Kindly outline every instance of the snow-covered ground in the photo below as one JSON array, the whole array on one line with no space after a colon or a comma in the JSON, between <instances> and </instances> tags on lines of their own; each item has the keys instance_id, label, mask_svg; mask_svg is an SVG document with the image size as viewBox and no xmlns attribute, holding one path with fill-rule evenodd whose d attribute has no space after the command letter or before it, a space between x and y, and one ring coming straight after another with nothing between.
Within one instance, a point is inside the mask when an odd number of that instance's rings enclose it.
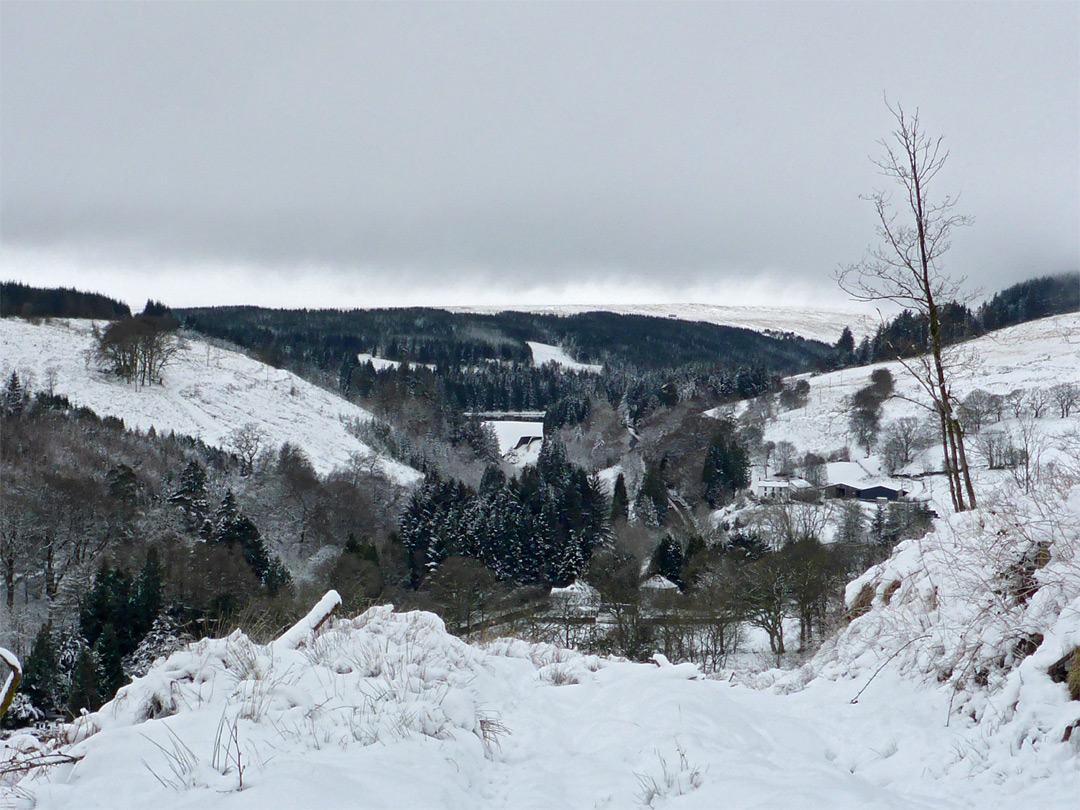
<instances>
[{"instance_id":1,"label":"snow-covered ground","mask_svg":"<svg viewBox=\"0 0 1080 810\"><path fill-rule=\"evenodd\" d=\"M965 719L949 715L949 691L911 681L888 669L872 681L869 667L814 680L793 692L791 682L762 690L701 676L693 665L625 663L504 638L477 648L446 634L438 617L424 613L397 614L382 606L353 619L338 620L298 650L287 644L255 645L239 633L176 653L120 692L112 702L67 730L74 744L61 749L77 760L6 785L6 806L46 808L251 808L284 807L522 808L727 807L868 808L1073 807L1080 788L1080 758L1074 745L1010 748ZM11 738L1 756L31 753L35 742L26 736Z\"/></svg>"},{"instance_id":2,"label":"snow-covered ground","mask_svg":"<svg viewBox=\"0 0 1080 810\"><path fill-rule=\"evenodd\" d=\"M879 324L878 316L865 312L788 307L734 306L682 303L667 304L521 306L499 307L446 307L448 311L493 314L503 311L515 311L539 314L570 315L598 311L695 321L719 325L740 327L757 331L789 332L807 338L835 344L845 326L850 327L856 340L874 333Z\"/></svg>"},{"instance_id":3,"label":"snow-covered ground","mask_svg":"<svg viewBox=\"0 0 1080 810\"><path fill-rule=\"evenodd\" d=\"M576 362L566 351L557 346L531 341L527 341L533 357L533 365L537 367L552 363L566 370L595 373L599 373L604 369L601 365Z\"/></svg>"},{"instance_id":4,"label":"snow-covered ground","mask_svg":"<svg viewBox=\"0 0 1080 810\"><path fill-rule=\"evenodd\" d=\"M230 432L252 423L264 434L266 447L276 448L286 441L303 448L320 474L348 464L353 453L369 454L373 451L349 433L343 420L371 419L369 412L286 371L268 366L243 355L189 337L164 371L164 384L138 387L101 372L87 359L94 343L91 321L56 319L35 324L16 318L0 318L0 372L5 380L14 369L30 390L50 389L69 398L73 404L85 406L103 416L121 417L129 428L192 435L211 445L227 446ZM380 468L394 480L407 484L419 479L419 473L388 458L380 458Z\"/></svg>"}]
</instances>

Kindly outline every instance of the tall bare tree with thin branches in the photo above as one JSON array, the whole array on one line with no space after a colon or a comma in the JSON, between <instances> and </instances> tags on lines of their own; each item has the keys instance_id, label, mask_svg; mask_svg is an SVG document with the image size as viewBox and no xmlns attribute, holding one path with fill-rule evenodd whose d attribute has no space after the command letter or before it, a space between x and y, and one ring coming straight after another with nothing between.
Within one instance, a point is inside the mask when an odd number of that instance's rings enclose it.
<instances>
[{"instance_id":1,"label":"tall bare tree with thin branches","mask_svg":"<svg viewBox=\"0 0 1080 810\"><path fill-rule=\"evenodd\" d=\"M873 161L883 175L899 188L897 203L888 189L864 197L873 203L878 219L876 230L881 241L857 263L840 268L835 276L841 288L855 299L865 301L890 301L925 317L929 326L929 338L925 353L914 359L901 361L929 397L940 422L940 436L953 505L957 512L977 506L964 445L964 430L956 415L956 401L951 390L951 377L942 342L941 307L957 299L964 277L952 278L942 270L941 259L951 246L952 229L970 224L971 218L955 213L956 197L945 196L934 202L928 197L928 188L946 164L949 154L943 147L943 137L930 137L921 126L918 109L911 115L887 103L897 125L890 138L882 140L884 156Z\"/></svg>"}]
</instances>

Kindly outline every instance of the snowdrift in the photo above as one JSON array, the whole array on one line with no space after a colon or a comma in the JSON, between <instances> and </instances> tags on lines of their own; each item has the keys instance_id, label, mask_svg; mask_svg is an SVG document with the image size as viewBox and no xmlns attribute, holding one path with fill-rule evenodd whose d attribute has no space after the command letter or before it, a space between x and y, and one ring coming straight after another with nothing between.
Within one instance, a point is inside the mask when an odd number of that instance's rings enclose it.
<instances>
[{"instance_id":1,"label":"snowdrift","mask_svg":"<svg viewBox=\"0 0 1080 810\"><path fill-rule=\"evenodd\" d=\"M694 665L671 665L661 657L644 665L595 657L505 638L477 648L448 635L440 619L424 612L397 613L385 606L322 625L310 617L276 642L261 646L237 631L224 639L202 640L160 662L100 710L63 729L68 742L49 747L24 734L0 744L0 789L9 806L46 808L391 807L501 808L582 807L1014 807L1018 796L1044 807L1070 807L1080 783L1077 757L1048 760L1043 752L1025 749L1031 762L998 773L972 767L966 754L976 738L971 726L945 728L942 690L923 690L894 672L883 673L855 706L849 701L855 684L844 678L818 678L798 692L782 695L704 678ZM58 763L5 782L4 770L20 757Z\"/></svg>"}]
</instances>

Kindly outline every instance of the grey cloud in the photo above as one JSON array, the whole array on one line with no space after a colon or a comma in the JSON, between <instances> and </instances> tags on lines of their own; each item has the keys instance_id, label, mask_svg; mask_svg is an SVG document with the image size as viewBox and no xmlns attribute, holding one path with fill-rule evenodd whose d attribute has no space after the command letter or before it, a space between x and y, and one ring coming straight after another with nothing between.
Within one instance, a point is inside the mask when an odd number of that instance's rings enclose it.
<instances>
[{"instance_id":1,"label":"grey cloud","mask_svg":"<svg viewBox=\"0 0 1080 810\"><path fill-rule=\"evenodd\" d=\"M929 127L945 134L955 154L941 190L963 190L964 210L977 216L977 227L957 237L951 266L990 285L1080 265L1077 137L1078 10L1075 4L60 4L5 3L1 6L3 126L0 236L6 245L99 250L144 265L150 259L256 263L285 275L311 263L342 273L396 267L412 285L457 268L513 292L536 277L568 281L589 270L673 288L714 275L827 278L837 263L855 260L873 237L872 212L856 198L879 182L867 158L891 126L880 95L921 107Z\"/></svg>"}]
</instances>

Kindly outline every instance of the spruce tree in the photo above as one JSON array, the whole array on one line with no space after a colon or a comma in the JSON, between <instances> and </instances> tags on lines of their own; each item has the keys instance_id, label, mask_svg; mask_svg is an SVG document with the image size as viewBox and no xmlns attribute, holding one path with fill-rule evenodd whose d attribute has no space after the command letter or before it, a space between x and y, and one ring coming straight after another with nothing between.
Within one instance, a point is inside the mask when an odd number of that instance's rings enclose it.
<instances>
[{"instance_id":1,"label":"spruce tree","mask_svg":"<svg viewBox=\"0 0 1080 810\"><path fill-rule=\"evenodd\" d=\"M5 415L17 417L23 413L26 396L18 374L13 369L0 398L0 407Z\"/></svg>"},{"instance_id":2,"label":"spruce tree","mask_svg":"<svg viewBox=\"0 0 1080 810\"><path fill-rule=\"evenodd\" d=\"M180 507L184 513L187 525L189 531L201 531L209 512L209 504L207 498L205 469L195 460L191 460L182 472L177 488L168 498L169 502Z\"/></svg>"},{"instance_id":3,"label":"spruce tree","mask_svg":"<svg viewBox=\"0 0 1080 810\"><path fill-rule=\"evenodd\" d=\"M729 500L736 491L749 485L749 462L745 452L732 435L734 425L730 425L715 433L706 456L702 474L702 479L705 498L709 505L715 507Z\"/></svg>"},{"instance_id":4,"label":"spruce tree","mask_svg":"<svg viewBox=\"0 0 1080 810\"><path fill-rule=\"evenodd\" d=\"M638 515L646 525L655 526L663 525L667 517L668 503L668 492L658 465L653 463L647 469L635 501L635 508Z\"/></svg>"},{"instance_id":5,"label":"spruce tree","mask_svg":"<svg viewBox=\"0 0 1080 810\"><path fill-rule=\"evenodd\" d=\"M111 624L106 624L94 648L98 669L98 692L103 702L108 701L126 681L123 669L123 658L116 629Z\"/></svg>"},{"instance_id":6,"label":"spruce tree","mask_svg":"<svg viewBox=\"0 0 1080 810\"><path fill-rule=\"evenodd\" d=\"M610 518L613 523L628 518L629 503L624 474L620 472L617 477L614 485L611 505Z\"/></svg>"},{"instance_id":7,"label":"spruce tree","mask_svg":"<svg viewBox=\"0 0 1080 810\"><path fill-rule=\"evenodd\" d=\"M35 707L45 712L51 712L58 709L59 685L57 681L58 669L58 659L52 636L52 623L46 623L40 628L33 645L31 652L24 665L23 682L21 688L27 695Z\"/></svg>"},{"instance_id":8,"label":"spruce tree","mask_svg":"<svg viewBox=\"0 0 1080 810\"><path fill-rule=\"evenodd\" d=\"M68 711L75 716L79 715L82 709L95 712L101 705L98 675L98 665L93 652L89 647L84 647L81 651L75 665L72 675L72 680L67 705Z\"/></svg>"},{"instance_id":9,"label":"spruce tree","mask_svg":"<svg viewBox=\"0 0 1080 810\"><path fill-rule=\"evenodd\" d=\"M163 586L164 572L156 546L149 546L144 564L137 581L133 610L135 620L140 637L147 633L162 610L163 604Z\"/></svg>"},{"instance_id":10,"label":"spruce tree","mask_svg":"<svg viewBox=\"0 0 1080 810\"><path fill-rule=\"evenodd\" d=\"M875 511L870 531L870 539L876 544L881 545L885 543L886 539L886 514L883 506L879 503Z\"/></svg>"},{"instance_id":11,"label":"spruce tree","mask_svg":"<svg viewBox=\"0 0 1080 810\"><path fill-rule=\"evenodd\" d=\"M659 574L677 585L682 589L683 585L682 571L684 559L682 549L678 542L670 535L666 535L658 545L654 552L652 560L652 568Z\"/></svg>"}]
</instances>

